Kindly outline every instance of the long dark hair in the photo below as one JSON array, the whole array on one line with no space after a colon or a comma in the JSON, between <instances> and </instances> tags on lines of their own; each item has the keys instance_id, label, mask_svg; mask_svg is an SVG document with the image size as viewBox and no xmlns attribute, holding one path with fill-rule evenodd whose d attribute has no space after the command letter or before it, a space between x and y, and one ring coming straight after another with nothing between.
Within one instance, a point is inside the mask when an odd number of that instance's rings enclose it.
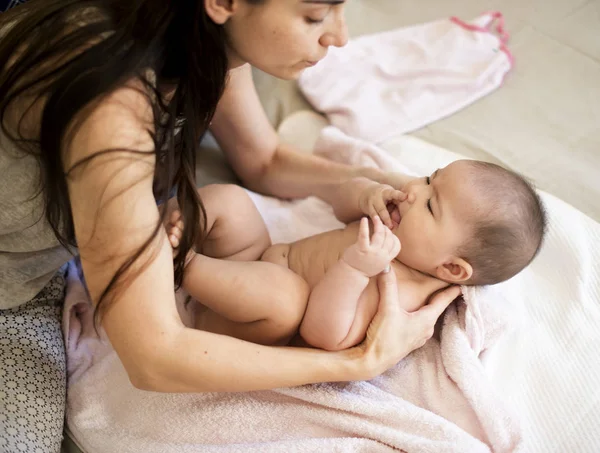
<instances>
[{"instance_id":1,"label":"long dark hair","mask_svg":"<svg viewBox=\"0 0 600 453\"><path fill-rule=\"evenodd\" d=\"M61 151L66 135L78 113L135 77L142 82L154 115L153 142L156 156L155 197L165 203L172 188L177 186L177 197L185 224L178 254L174 261L176 288L182 284L185 255L206 230L206 215L196 190L195 165L200 138L208 127L225 86L228 66L223 27L212 22L205 12L203 0L32 0L0 16L0 121L3 132L25 152L38 158L41 177L38 195L44 196L46 219L63 246L76 246L73 222L66 180L80 161L67 170L63 168ZM38 138L27 136L22 132L23 115L15 128L8 128L7 114L13 102L24 97L44 101ZM120 267L100 296L96 309L97 321L103 303L131 266L153 242L165 219L166 212L144 245ZM163 83L176 87L172 98L166 102L158 90ZM149 69L156 80L148 80ZM128 150L135 154L145 151Z\"/></svg>"}]
</instances>

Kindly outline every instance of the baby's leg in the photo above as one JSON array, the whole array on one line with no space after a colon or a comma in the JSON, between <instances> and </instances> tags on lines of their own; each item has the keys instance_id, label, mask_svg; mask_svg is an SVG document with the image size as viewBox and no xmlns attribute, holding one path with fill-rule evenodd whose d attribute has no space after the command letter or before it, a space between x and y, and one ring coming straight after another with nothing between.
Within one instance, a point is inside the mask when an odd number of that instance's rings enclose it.
<instances>
[{"instance_id":1,"label":"baby's leg","mask_svg":"<svg viewBox=\"0 0 600 453\"><path fill-rule=\"evenodd\" d=\"M308 286L302 278L286 268L270 263L256 261L270 245L270 239L263 220L252 201L244 190L236 186L226 185L214 185L201 188L199 192L207 212L207 236L199 252L206 256L219 259L206 264L206 259L193 261L187 266L184 286L191 296L202 304L196 306L195 327L202 330L227 335L262 344L283 344L296 332L303 315L308 297ZM224 280L231 276L232 285L221 284L213 285L204 278L203 265L211 265L211 275L217 275ZM181 234L175 214L167 228L172 245L176 246L172 238L177 239ZM253 262L223 263L223 259L237 261L249 261ZM176 201L172 200L175 204L170 209L177 209ZM212 286L219 289L212 292ZM219 273L219 266L224 270Z\"/></svg>"},{"instance_id":2,"label":"baby's leg","mask_svg":"<svg viewBox=\"0 0 600 453\"><path fill-rule=\"evenodd\" d=\"M205 239L197 244L197 252L214 258L242 261L253 261L259 259L262 254L270 245L270 238L265 223L253 202L243 188L230 184L213 184L198 189L198 193L204 205L207 217ZM177 200L174 198L169 200L167 208L169 211L167 228L172 245L175 247L179 244L173 238L178 239L180 234L180 216Z\"/></svg>"}]
</instances>

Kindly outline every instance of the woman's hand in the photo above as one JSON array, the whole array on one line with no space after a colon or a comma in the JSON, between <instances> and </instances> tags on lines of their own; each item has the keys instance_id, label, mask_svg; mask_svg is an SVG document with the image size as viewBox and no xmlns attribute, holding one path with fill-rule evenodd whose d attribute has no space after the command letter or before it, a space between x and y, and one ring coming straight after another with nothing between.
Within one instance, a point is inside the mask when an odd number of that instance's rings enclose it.
<instances>
[{"instance_id":1,"label":"woman's hand","mask_svg":"<svg viewBox=\"0 0 600 453\"><path fill-rule=\"evenodd\" d=\"M433 335L436 322L445 309L460 295L460 287L456 286L451 287L435 295L429 304L415 312L409 313L402 309L399 303L399 298L413 298L418 296L407 289L405 294L398 290L395 272L388 272L380 275L378 282L380 294L379 308L368 329L365 341L359 346L364 350L365 375L360 379L369 379L379 375L396 364L414 350L423 346Z\"/></svg>"}]
</instances>

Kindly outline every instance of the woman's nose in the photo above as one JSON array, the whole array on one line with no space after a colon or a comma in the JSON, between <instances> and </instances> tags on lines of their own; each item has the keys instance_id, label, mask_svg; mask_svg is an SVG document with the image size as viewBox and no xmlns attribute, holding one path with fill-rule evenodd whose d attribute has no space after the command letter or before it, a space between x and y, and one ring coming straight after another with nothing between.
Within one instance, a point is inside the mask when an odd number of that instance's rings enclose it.
<instances>
[{"instance_id":1,"label":"woman's nose","mask_svg":"<svg viewBox=\"0 0 600 453\"><path fill-rule=\"evenodd\" d=\"M331 46L340 47L345 46L348 41L348 33L346 24L343 12L339 12L334 22L329 30L321 36L320 41L321 46L327 48Z\"/></svg>"}]
</instances>

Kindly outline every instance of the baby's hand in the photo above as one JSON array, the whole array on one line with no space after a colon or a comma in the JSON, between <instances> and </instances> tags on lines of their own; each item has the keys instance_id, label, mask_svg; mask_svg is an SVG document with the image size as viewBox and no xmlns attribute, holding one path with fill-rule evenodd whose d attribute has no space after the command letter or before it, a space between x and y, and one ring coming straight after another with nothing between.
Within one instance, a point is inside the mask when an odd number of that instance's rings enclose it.
<instances>
[{"instance_id":1,"label":"baby's hand","mask_svg":"<svg viewBox=\"0 0 600 453\"><path fill-rule=\"evenodd\" d=\"M396 226L399 220L392 217L391 213L397 210L397 204L405 200L407 195L403 192L395 189L391 186L384 184L374 183L361 193L359 200L359 206L361 211L375 222L375 217L379 216L385 225L390 229Z\"/></svg>"},{"instance_id":2,"label":"baby's hand","mask_svg":"<svg viewBox=\"0 0 600 453\"><path fill-rule=\"evenodd\" d=\"M379 217L376 215L373 221L374 227L374 235L370 237L369 230L369 226L367 218L362 218L360 225L357 242L344 251L342 259L345 263L362 273L367 277L371 277L377 275L387 268L392 260L399 254L401 246L399 239L391 232L389 228L385 227Z\"/></svg>"}]
</instances>

